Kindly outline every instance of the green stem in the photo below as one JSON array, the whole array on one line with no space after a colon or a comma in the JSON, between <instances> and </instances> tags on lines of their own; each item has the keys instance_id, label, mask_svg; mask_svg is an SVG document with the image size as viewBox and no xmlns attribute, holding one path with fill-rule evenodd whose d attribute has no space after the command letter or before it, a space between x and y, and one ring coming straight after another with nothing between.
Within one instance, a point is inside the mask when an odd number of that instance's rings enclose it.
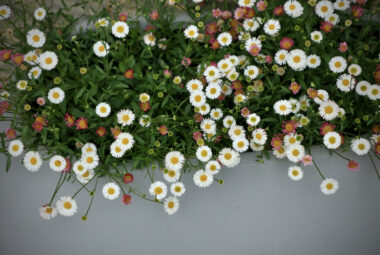
<instances>
[{"instance_id":1,"label":"green stem","mask_svg":"<svg viewBox=\"0 0 380 255\"><path fill-rule=\"evenodd\" d=\"M350 159L346 157L334 150L331 150L331 151L344 159L348 161L352 161Z\"/></svg>"},{"instance_id":2,"label":"green stem","mask_svg":"<svg viewBox=\"0 0 380 255\"><path fill-rule=\"evenodd\" d=\"M58 191L61 186L60 184L63 174L63 173L62 171L58 182L56 186L55 190L51 199L48 205L51 206L52 203Z\"/></svg>"},{"instance_id":3,"label":"green stem","mask_svg":"<svg viewBox=\"0 0 380 255\"><path fill-rule=\"evenodd\" d=\"M378 171L375 163L370 153L368 153L370 159L374 169L376 173L379 180L380 180L380 176L379 171Z\"/></svg>"}]
</instances>

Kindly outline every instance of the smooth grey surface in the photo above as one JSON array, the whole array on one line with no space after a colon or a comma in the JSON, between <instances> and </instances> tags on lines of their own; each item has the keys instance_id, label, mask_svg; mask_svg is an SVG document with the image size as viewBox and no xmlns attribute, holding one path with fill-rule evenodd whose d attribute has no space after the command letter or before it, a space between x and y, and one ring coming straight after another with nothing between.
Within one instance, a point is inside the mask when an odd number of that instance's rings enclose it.
<instances>
[{"instance_id":1,"label":"smooth grey surface","mask_svg":"<svg viewBox=\"0 0 380 255\"><path fill-rule=\"evenodd\" d=\"M59 175L48 168L47 162L37 173L29 173L21 164L22 157L16 158L9 173L5 174L5 157L0 155L0 254L9 255L37 254L41 255L94 254L172 254L195 255L210 254L227 255L236 254L331 255L348 254L375 255L380 254L380 205L379 201L380 184L367 157L359 157L349 154L360 162L360 170L356 173L349 172L343 159L329 156L324 149L314 147L313 156L326 176L339 180L340 188L334 196L324 196L319 189L321 179L313 166L304 167L304 178L299 182L292 182L287 175L287 169L291 164L286 160L281 161L273 159L262 164L255 162L255 153L247 153L238 167L233 169L223 169L219 177L226 181L222 186L216 183L205 189L196 188L190 174L183 178L187 191L180 201L180 210L173 216L167 215L161 206L135 197L131 206L124 206L120 200L112 201L105 200L98 189L89 218L85 223L79 218L87 208L89 201L88 195L82 192L77 199L80 210L74 217L68 218L60 216L51 221L43 221L38 214L38 208L49 200L55 187ZM135 174L137 186L146 191L150 181L140 173ZM66 184L58 195L73 195L78 185ZM107 180L102 180L100 184L104 184Z\"/></svg>"}]
</instances>

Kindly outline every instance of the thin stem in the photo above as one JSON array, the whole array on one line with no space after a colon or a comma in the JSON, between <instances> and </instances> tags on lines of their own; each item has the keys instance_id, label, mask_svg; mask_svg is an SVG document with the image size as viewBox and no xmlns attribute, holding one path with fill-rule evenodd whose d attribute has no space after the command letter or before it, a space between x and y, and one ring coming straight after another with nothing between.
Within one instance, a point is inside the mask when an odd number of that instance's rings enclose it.
<instances>
[{"instance_id":1,"label":"thin stem","mask_svg":"<svg viewBox=\"0 0 380 255\"><path fill-rule=\"evenodd\" d=\"M352 161L350 159L346 157L334 150L331 150L331 151L344 159L348 161Z\"/></svg>"},{"instance_id":2,"label":"thin stem","mask_svg":"<svg viewBox=\"0 0 380 255\"><path fill-rule=\"evenodd\" d=\"M312 161L318 172L322 179L325 180L325 178L321 171L315 162L313 157L312 157ZM308 151L311 156L312 156L312 155L309 147Z\"/></svg>"},{"instance_id":3,"label":"thin stem","mask_svg":"<svg viewBox=\"0 0 380 255\"><path fill-rule=\"evenodd\" d=\"M76 198L74 197L79 194L82 189L85 188L89 193L90 191L85 187L97 176L95 175L90 181L85 184L83 184L80 182L79 181L77 178L74 178L76 177L72 175L74 179L80 183L81 184L81 188L79 188L77 192L72 196L72 198Z\"/></svg>"},{"instance_id":4,"label":"thin stem","mask_svg":"<svg viewBox=\"0 0 380 255\"><path fill-rule=\"evenodd\" d=\"M379 171L378 171L375 163L371 155L371 153L368 153L370 159L374 169L376 173L379 180L380 180L380 176Z\"/></svg>"},{"instance_id":5,"label":"thin stem","mask_svg":"<svg viewBox=\"0 0 380 255\"><path fill-rule=\"evenodd\" d=\"M85 216L87 216L92 205L95 195L96 187L97 189L98 178L96 178L96 182L93 192L94 194L92 195L90 203L88 208L85 214Z\"/></svg>"},{"instance_id":6,"label":"thin stem","mask_svg":"<svg viewBox=\"0 0 380 255\"><path fill-rule=\"evenodd\" d=\"M51 199L48 205L51 206L52 203L60 187L60 183L63 175L63 173L62 171L58 182L56 186L55 190Z\"/></svg>"}]
</instances>

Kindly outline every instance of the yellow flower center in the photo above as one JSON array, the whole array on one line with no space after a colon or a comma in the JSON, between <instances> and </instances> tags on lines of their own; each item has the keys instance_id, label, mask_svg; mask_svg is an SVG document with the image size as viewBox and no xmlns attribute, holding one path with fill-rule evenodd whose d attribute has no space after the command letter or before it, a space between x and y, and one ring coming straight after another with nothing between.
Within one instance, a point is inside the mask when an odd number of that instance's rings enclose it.
<instances>
[{"instance_id":1,"label":"yellow flower center","mask_svg":"<svg viewBox=\"0 0 380 255\"><path fill-rule=\"evenodd\" d=\"M62 164L60 160L55 160L54 164L56 167L60 167Z\"/></svg>"},{"instance_id":2,"label":"yellow flower center","mask_svg":"<svg viewBox=\"0 0 380 255\"><path fill-rule=\"evenodd\" d=\"M201 155L203 157L207 157L208 153L207 150L202 150Z\"/></svg>"},{"instance_id":3,"label":"yellow flower center","mask_svg":"<svg viewBox=\"0 0 380 255\"><path fill-rule=\"evenodd\" d=\"M295 56L294 55L293 60L295 63L299 63L301 60L300 56Z\"/></svg>"},{"instance_id":4,"label":"yellow flower center","mask_svg":"<svg viewBox=\"0 0 380 255\"><path fill-rule=\"evenodd\" d=\"M124 114L122 118L124 122L128 122L130 119L129 115L127 114L125 114L125 116Z\"/></svg>"},{"instance_id":5,"label":"yellow flower center","mask_svg":"<svg viewBox=\"0 0 380 255\"><path fill-rule=\"evenodd\" d=\"M170 177L175 177L176 173L174 170L170 170L169 169L168 174Z\"/></svg>"},{"instance_id":6,"label":"yellow flower center","mask_svg":"<svg viewBox=\"0 0 380 255\"><path fill-rule=\"evenodd\" d=\"M361 143L361 144L358 145L358 149L360 150L364 150L366 146L365 145Z\"/></svg>"},{"instance_id":7,"label":"yellow flower center","mask_svg":"<svg viewBox=\"0 0 380 255\"><path fill-rule=\"evenodd\" d=\"M45 59L45 63L49 65L52 64L53 61L51 57L49 57Z\"/></svg>"},{"instance_id":8,"label":"yellow flower center","mask_svg":"<svg viewBox=\"0 0 380 255\"><path fill-rule=\"evenodd\" d=\"M336 138L334 137L330 137L329 140L330 145L331 144L335 144L336 142Z\"/></svg>"},{"instance_id":9,"label":"yellow flower center","mask_svg":"<svg viewBox=\"0 0 380 255\"><path fill-rule=\"evenodd\" d=\"M34 42L39 42L40 40L40 36L38 35L34 35L32 38Z\"/></svg>"},{"instance_id":10,"label":"yellow flower center","mask_svg":"<svg viewBox=\"0 0 380 255\"><path fill-rule=\"evenodd\" d=\"M326 185L326 189L330 190L333 189L334 185L331 183L327 183Z\"/></svg>"},{"instance_id":11,"label":"yellow flower center","mask_svg":"<svg viewBox=\"0 0 380 255\"><path fill-rule=\"evenodd\" d=\"M331 106L327 106L324 108L325 112L325 113L330 114L333 112L333 107Z\"/></svg>"},{"instance_id":12,"label":"yellow flower center","mask_svg":"<svg viewBox=\"0 0 380 255\"><path fill-rule=\"evenodd\" d=\"M58 99L60 97L60 93L58 92L54 92L52 95L54 99Z\"/></svg>"},{"instance_id":13,"label":"yellow flower center","mask_svg":"<svg viewBox=\"0 0 380 255\"><path fill-rule=\"evenodd\" d=\"M124 31L124 27L120 25L120 26L117 27L117 32L119 33L123 33Z\"/></svg>"},{"instance_id":14,"label":"yellow flower center","mask_svg":"<svg viewBox=\"0 0 380 255\"><path fill-rule=\"evenodd\" d=\"M64 207L64 208L68 210L72 208L72 204L70 202L66 201L66 203L65 201L63 205Z\"/></svg>"},{"instance_id":15,"label":"yellow flower center","mask_svg":"<svg viewBox=\"0 0 380 255\"><path fill-rule=\"evenodd\" d=\"M157 195L161 194L163 191L162 187L157 187L154 189L154 193Z\"/></svg>"},{"instance_id":16,"label":"yellow flower center","mask_svg":"<svg viewBox=\"0 0 380 255\"><path fill-rule=\"evenodd\" d=\"M232 158L232 154L230 153L226 153L225 152L224 157L226 160L230 160Z\"/></svg>"},{"instance_id":17,"label":"yellow flower center","mask_svg":"<svg viewBox=\"0 0 380 255\"><path fill-rule=\"evenodd\" d=\"M13 151L16 152L19 150L19 145L15 144L17 145L13 145L12 148Z\"/></svg>"},{"instance_id":18,"label":"yellow flower center","mask_svg":"<svg viewBox=\"0 0 380 255\"><path fill-rule=\"evenodd\" d=\"M275 25L273 24L271 24L267 27L271 30L274 30L275 29Z\"/></svg>"},{"instance_id":19,"label":"yellow flower center","mask_svg":"<svg viewBox=\"0 0 380 255\"><path fill-rule=\"evenodd\" d=\"M294 4L290 4L289 7L289 9L293 11L294 9L295 11L296 7Z\"/></svg>"},{"instance_id":20,"label":"yellow flower center","mask_svg":"<svg viewBox=\"0 0 380 255\"><path fill-rule=\"evenodd\" d=\"M298 156L299 154L299 150L295 149L292 151L292 155L294 156Z\"/></svg>"},{"instance_id":21,"label":"yellow flower center","mask_svg":"<svg viewBox=\"0 0 380 255\"><path fill-rule=\"evenodd\" d=\"M194 98L194 99L196 102L200 102L202 98L202 96L198 95L197 94Z\"/></svg>"},{"instance_id":22,"label":"yellow flower center","mask_svg":"<svg viewBox=\"0 0 380 255\"><path fill-rule=\"evenodd\" d=\"M87 157L86 162L89 164L93 163L94 159L92 156L88 156L90 157Z\"/></svg>"},{"instance_id":23,"label":"yellow flower center","mask_svg":"<svg viewBox=\"0 0 380 255\"><path fill-rule=\"evenodd\" d=\"M299 174L298 170L293 170L292 173L293 176L298 176Z\"/></svg>"},{"instance_id":24,"label":"yellow flower center","mask_svg":"<svg viewBox=\"0 0 380 255\"><path fill-rule=\"evenodd\" d=\"M108 187L107 193L111 195L113 195L115 193L115 189L111 187L109 189Z\"/></svg>"},{"instance_id":25,"label":"yellow flower center","mask_svg":"<svg viewBox=\"0 0 380 255\"><path fill-rule=\"evenodd\" d=\"M174 208L174 204L175 205L173 201L169 201L167 205L169 209L170 209Z\"/></svg>"},{"instance_id":26,"label":"yellow flower center","mask_svg":"<svg viewBox=\"0 0 380 255\"><path fill-rule=\"evenodd\" d=\"M36 157L32 157L30 160L30 162L32 165L36 165L37 164L37 160Z\"/></svg>"},{"instance_id":27,"label":"yellow flower center","mask_svg":"<svg viewBox=\"0 0 380 255\"><path fill-rule=\"evenodd\" d=\"M208 178L207 175L204 174L200 176L200 180L203 182L207 181Z\"/></svg>"},{"instance_id":28,"label":"yellow flower center","mask_svg":"<svg viewBox=\"0 0 380 255\"><path fill-rule=\"evenodd\" d=\"M100 52L104 52L105 51L105 47L102 45L101 46L100 45L98 49Z\"/></svg>"},{"instance_id":29,"label":"yellow flower center","mask_svg":"<svg viewBox=\"0 0 380 255\"><path fill-rule=\"evenodd\" d=\"M178 164L179 162L179 158L174 156L174 157L171 158L171 163L174 164Z\"/></svg>"}]
</instances>

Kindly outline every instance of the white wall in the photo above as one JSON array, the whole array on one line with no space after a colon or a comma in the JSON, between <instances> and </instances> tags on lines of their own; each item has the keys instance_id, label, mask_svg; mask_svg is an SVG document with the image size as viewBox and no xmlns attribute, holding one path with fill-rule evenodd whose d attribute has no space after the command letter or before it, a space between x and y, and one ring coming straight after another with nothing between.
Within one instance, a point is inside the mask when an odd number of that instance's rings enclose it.
<instances>
[{"instance_id":1,"label":"white wall","mask_svg":"<svg viewBox=\"0 0 380 255\"><path fill-rule=\"evenodd\" d=\"M380 182L376 177L368 158L361 158L351 155L361 163L361 169L356 173L349 172L346 168L346 162L339 158L331 157L321 148L313 148L314 157L327 177L337 178L340 183L340 188L336 194L329 197L322 194L319 189L320 179L314 167L304 167L305 175L303 180L297 183L290 180L287 176L287 169L290 164L286 161L271 160L262 164L256 163L254 153L245 153L240 166L234 169L224 169L220 175L225 181L224 185L214 184L206 189L197 188L192 182L192 175L186 175L184 181L188 191L181 200L180 210L173 216L168 216L160 205L151 203L135 197L131 206L125 206L119 201L109 201L104 199L98 190L88 221L82 223L80 216L86 209L89 202L88 196L83 193L78 198L80 213L71 218L59 217L52 221L45 221L40 218L37 209L49 200L58 179L58 174L49 169L46 163L38 173L27 172L21 164L21 158L17 158L9 173L5 174L5 157L0 155L0 254L12 255L31 254L47 255L88 254L168 254L195 255L210 254L227 255L236 254L327 255L351 254L372 255L380 254L380 205L379 201L380 189ZM149 182L141 173L136 173L137 185L142 189L147 189ZM76 189L70 184L66 184L59 195L72 195Z\"/></svg>"}]
</instances>

